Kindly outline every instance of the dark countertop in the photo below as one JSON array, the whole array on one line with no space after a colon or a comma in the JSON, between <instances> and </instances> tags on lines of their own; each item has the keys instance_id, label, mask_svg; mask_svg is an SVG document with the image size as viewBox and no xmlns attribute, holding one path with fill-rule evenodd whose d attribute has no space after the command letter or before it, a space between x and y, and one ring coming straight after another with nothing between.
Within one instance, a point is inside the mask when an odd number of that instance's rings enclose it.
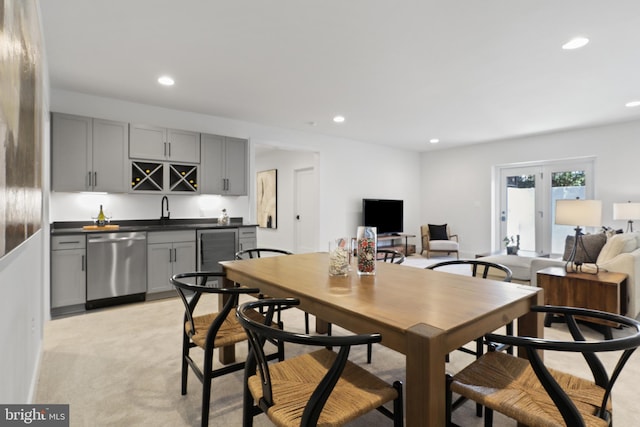
<instances>
[{"instance_id":1,"label":"dark countertop","mask_svg":"<svg viewBox=\"0 0 640 427\"><path fill-rule=\"evenodd\" d=\"M62 235L92 233L121 232L148 231L148 232L159 231L188 230L233 228L248 227L256 227L258 224L244 224L242 218L231 218L229 225L219 225L217 218L200 218L176 219L162 220L158 219L152 220L131 220L113 221L112 225L119 225L119 229L91 230L84 230L83 226L95 224L90 221L69 221L53 222L51 225L51 235Z\"/></svg>"}]
</instances>

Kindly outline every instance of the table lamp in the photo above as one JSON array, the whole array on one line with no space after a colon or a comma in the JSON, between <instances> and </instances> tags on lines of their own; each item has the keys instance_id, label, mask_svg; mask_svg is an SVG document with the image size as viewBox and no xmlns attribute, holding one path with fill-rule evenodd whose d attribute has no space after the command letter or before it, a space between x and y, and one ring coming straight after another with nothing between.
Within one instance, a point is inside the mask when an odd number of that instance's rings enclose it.
<instances>
[{"instance_id":1,"label":"table lamp","mask_svg":"<svg viewBox=\"0 0 640 427\"><path fill-rule=\"evenodd\" d=\"M565 266L566 272L590 272L582 269L582 261L575 261L578 247L580 247L585 250L582 238L582 231L581 226L601 226L602 208L602 202L598 200L586 200L573 199L569 200L556 200L555 224L575 226L575 233L574 244ZM594 274L598 270L596 265Z\"/></svg>"},{"instance_id":2,"label":"table lamp","mask_svg":"<svg viewBox=\"0 0 640 427\"><path fill-rule=\"evenodd\" d=\"M637 220L640 219L640 203L633 203L629 201L628 203L613 203L613 220L628 220L626 232L633 232L633 220Z\"/></svg>"}]
</instances>

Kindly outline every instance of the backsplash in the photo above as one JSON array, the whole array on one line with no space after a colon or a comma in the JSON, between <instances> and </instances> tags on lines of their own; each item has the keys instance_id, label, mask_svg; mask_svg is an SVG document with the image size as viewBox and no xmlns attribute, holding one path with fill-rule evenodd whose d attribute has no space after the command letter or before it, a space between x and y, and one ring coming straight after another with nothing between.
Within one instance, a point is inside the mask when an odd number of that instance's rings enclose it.
<instances>
[{"instance_id":1,"label":"backsplash","mask_svg":"<svg viewBox=\"0 0 640 427\"><path fill-rule=\"evenodd\" d=\"M60 221L89 221L98 214L99 206L102 205L106 216L111 217L111 221L142 219L160 219L162 194L112 194L90 193L69 193L51 192L49 222ZM249 208L249 198L245 196L232 197L212 195L168 195L169 203L169 209L172 219L218 217L224 207L232 217L243 217L245 221L252 221L256 214Z\"/></svg>"}]
</instances>

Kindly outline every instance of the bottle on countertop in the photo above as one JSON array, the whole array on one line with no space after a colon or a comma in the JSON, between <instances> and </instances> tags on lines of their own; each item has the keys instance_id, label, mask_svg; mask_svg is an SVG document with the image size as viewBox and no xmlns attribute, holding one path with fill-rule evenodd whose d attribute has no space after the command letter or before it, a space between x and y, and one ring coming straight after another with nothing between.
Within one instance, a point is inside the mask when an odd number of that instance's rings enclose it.
<instances>
[{"instance_id":1,"label":"bottle on countertop","mask_svg":"<svg viewBox=\"0 0 640 427\"><path fill-rule=\"evenodd\" d=\"M103 207L101 204L97 219L97 225L100 226L105 226L106 224L106 217L103 211Z\"/></svg>"},{"instance_id":2,"label":"bottle on countertop","mask_svg":"<svg viewBox=\"0 0 640 427\"><path fill-rule=\"evenodd\" d=\"M218 220L218 223L221 225L228 225L229 223L229 217L227 212L226 209L222 209L221 215L220 216Z\"/></svg>"}]
</instances>

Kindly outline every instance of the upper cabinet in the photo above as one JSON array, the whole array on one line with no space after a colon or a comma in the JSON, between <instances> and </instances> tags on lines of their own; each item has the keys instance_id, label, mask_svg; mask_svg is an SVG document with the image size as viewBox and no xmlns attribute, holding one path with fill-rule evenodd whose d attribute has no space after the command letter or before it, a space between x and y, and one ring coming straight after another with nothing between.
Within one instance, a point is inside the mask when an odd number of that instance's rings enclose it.
<instances>
[{"instance_id":1,"label":"upper cabinet","mask_svg":"<svg viewBox=\"0 0 640 427\"><path fill-rule=\"evenodd\" d=\"M237 195L247 195L247 163L248 141L244 139L207 134L201 134L201 186L200 190L202 194Z\"/></svg>"},{"instance_id":2,"label":"upper cabinet","mask_svg":"<svg viewBox=\"0 0 640 427\"><path fill-rule=\"evenodd\" d=\"M130 124L130 133L129 157L137 159L160 160L168 160L178 162L183 162L200 163L200 134L196 132L180 130L170 129L150 125L136 124Z\"/></svg>"},{"instance_id":3,"label":"upper cabinet","mask_svg":"<svg viewBox=\"0 0 640 427\"><path fill-rule=\"evenodd\" d=\"M127 149L129 140L128 123L57 113L52 113L52 191L81 191L122 192L128 191L126 167L127 163Z\"/></svg>"}]
</instances>

